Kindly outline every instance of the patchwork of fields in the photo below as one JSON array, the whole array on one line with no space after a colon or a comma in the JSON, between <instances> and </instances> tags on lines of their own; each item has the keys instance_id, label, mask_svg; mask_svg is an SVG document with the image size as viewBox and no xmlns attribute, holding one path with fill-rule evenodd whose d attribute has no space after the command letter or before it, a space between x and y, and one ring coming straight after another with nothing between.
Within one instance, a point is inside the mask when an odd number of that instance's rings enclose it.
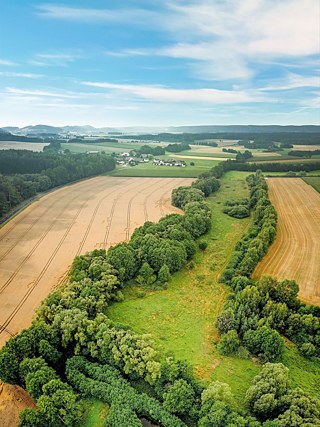
<instances>
[{"instance_id":1,"label":"patchwork of fields","mask_svg":"<svg viewBox=\"0 0 320 427\"><path fill-rule=\"evenodd\" d=\"M300 287L299 297L307 302L320 305L320 195L316 190L299 178L268 178L268 182L270 198L278 213L277 236L267 255L257 267L253 276L271 275L281 279L295 279Z\"/></svg>"},{"instance_id":2,"label":"patchwork of fields","mask_svg":"<svg viewBox=\"0 0 320 427\"><path fill-rule=\"evenodd\" d=\"M129 239L134 229L148 220L157 221L166 214L179 211L170 205L170 197L172 189L180 185L190 185L192 179L130 178L98 177L62 188L45 196L30 206L0 229L0 302L1 306L0 323L0 346L23 328L29 326L35 310L52 289L60 283L66 276L67 271L75 256L95 248L104 248Z\"/></svg>"}]
</instances>

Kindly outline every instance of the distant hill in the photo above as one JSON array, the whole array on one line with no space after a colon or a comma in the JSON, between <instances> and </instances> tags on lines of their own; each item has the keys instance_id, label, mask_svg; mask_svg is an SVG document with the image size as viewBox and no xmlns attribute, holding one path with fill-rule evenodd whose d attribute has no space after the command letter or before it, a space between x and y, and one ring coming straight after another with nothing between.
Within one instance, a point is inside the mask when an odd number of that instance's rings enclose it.
<instances>
[{"instance_id":1,"label":"distant hill","mask_svg":"<svg viewBox=\"0 0 320 427\"><path fill-rule=\"evenodd\" d=\"M295 126L291 125L287 126L275 125L213 125L204 125L202 126L187 126L171 127L170 132L197 133L271 133L294 132L319 133L320 131L320 126L316 125L309 125Z\"/></svg>"},{"instance_id":2,"label":"distant hill","mask_svg":"<svg viewBox=\"0 0 320 427\"><path fill-rule=\"evenodd\" d=\"M21 128L10 126L1 129L16 135L42 137L68 136L72 135L93 136L98 136L112 134L136 135L147 134L176 133L188 133L199 134L203 133L220 134L264 134L297 133L320 134L320 126L316 125L289 126L271 125L211 125L189 126L175 126L161 127L149 126L121 127L117 128L109 127L96 128L90 125L78 126L72 126L72 125L60 127L39 124L34 126L31 125Z\"/></svg>"}]
</instances>

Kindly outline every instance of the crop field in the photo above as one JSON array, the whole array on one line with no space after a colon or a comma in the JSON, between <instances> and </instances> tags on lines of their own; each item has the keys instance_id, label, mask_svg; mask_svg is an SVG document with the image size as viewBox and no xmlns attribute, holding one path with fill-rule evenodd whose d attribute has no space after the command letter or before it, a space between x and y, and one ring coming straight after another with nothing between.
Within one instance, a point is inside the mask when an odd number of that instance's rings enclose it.
<instances>
[{"instance_id":1,"label":"crop field","mask_svg":"<svg viewBox=\"0 0 320 427\"><path fill-rule=\"evenodd\" d=\"M136 227L142 225L146 220L156 221L166 214L179 211L170 204L171 189L181 185L188 185L193 181L189 179L133 178L98 177L62 188L45 196L31 205L0 229L0 346L23 328L29 326L35 310L52 289L64 280L74 257L95 248L106 248L122 241L127 241Z\"/></svg>"},{"instance_id":2,"label":"crop field","mask_svg":"<svg viewBox=\"0 0 320 427\"><path fill-rule=\"evenodd\" d=\"M278 215L277 237L266 256L258 265L254 273L254 277L259 277L263 275L271 275L281 279L295 279L300 287L299 297L303 300L313 304L320 305L320 195L316 190L299 178L268 178L270 199L277 211Z\"/></svg>"}]
</instances>

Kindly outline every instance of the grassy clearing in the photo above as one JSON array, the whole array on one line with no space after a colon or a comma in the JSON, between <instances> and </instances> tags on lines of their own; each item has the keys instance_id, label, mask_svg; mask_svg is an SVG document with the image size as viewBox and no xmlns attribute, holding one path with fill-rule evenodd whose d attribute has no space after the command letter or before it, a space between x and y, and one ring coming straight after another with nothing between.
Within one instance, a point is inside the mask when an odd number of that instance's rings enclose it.
<instances>
[{"instance_id":1,"label":"grassy clearing","mask_svg":"<svg viewBox=\"0 0 320 427\"><path fill-rule=\"evenodd\" d=\"M125 295L125 301L111 306L106 314L113 320L131 326L138 332L152 334L157 348L163 353L172 352L180 359L187 359L195 368L197 375L204 380L219 379L230 384L240 402L253 377L259 371L259 366L249 360L238 359L222 356L216 348L214 342L218 337L214 324L217 316L223 307L228 291L224 285L218 283L219 276L228 259L234 250L234 245L251 223L251 219L247 218L240 220L232 218L222 212L224 202L230 198L239 198L248 196L248 192L244 177L249 174L245 172L228 172L222 180L222 189L209 198L208 202L212 209L212 228L208 235L200 239L208 241L208 248L205 252L198 251L194 260L195 269L186 269L174 275L167 289L162 291L146 291L145 297L139 298L138 293L142 289L136 286L126 290Z\"/></svg>"},{"instance_id":2,"label":"grassy clearing","mask_svg":"<svg viewBox=\"0 0 320 427\"><path fill-rule=\"evenodd\" d=\"M190 166L189 161L186 161L187 165L185 168L180 167L158 166L154 165L151 163L143 163L136 166L118 167L113 171L107 173L106 175L128 177L191 177L189 178L197 177L201 173L211 168L216 165L219 161L205 160L197 160L193 159L194 166Z\"/></svg>"},{"instance_id":3,"label":"grassy clearing","mask_svg":"<svg viewBox=\"0 0 320 427\"><path fill-rule=\"evenodd\" d=\"M83 401L85 408L84 422L78 426L81 427L104 427L108 411L108 406L103 402L98 400L92 399L87 399Z\"/></svg>"},{"instance_id":4,"label":"grassy clearing","mask_svg":"<svg viewBox=\"0 0 320 427\"><path fill-rule=\"evenodd\" d=\"M320 193L320 176L316 177L306 177L302 179L308 184L311 185L314 189Z\"/></svg>"}]
</instances>

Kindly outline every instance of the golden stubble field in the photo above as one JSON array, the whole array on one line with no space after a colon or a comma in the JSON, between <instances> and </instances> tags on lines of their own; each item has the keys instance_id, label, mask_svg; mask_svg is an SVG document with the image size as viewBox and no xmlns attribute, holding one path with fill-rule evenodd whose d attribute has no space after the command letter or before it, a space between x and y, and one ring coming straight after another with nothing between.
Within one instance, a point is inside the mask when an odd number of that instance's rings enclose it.
<instances>
[{"instance_id":1,"label":"golden stubble field","mask_svg":"<svg viewBox=\"0 0 320 427\"><path fill-rule=\"evenodd\" d=\"M146 221L157 221L167 214L180 211L170 205L171 190L181 185L190 185L193 179L179 178L172 179L164 178L140 178L98 177L62 188L43 197L31 205L0 229L0 347L23 328L29 326L36 309L49 292L65 279L69 268L75 256L97 248L107 248L117 243L128 240L136 227L140 226Z\"/></svg>"},{"instance_id":2,"label":"golden stubble field","mask_svg":"<svg viewBox=\"0 0 320 427\"><path fill-rule=\"evenodd\" d=\"M269 196L278 214L277 238L264 258L258 265L252 277L259 277L263 275L271 275L280 279L295 279L300 287L299 296L302 300L313 304L320 305L320 195L316 190L299 178L268 178Z\"/></svg>"}]
</instances>

